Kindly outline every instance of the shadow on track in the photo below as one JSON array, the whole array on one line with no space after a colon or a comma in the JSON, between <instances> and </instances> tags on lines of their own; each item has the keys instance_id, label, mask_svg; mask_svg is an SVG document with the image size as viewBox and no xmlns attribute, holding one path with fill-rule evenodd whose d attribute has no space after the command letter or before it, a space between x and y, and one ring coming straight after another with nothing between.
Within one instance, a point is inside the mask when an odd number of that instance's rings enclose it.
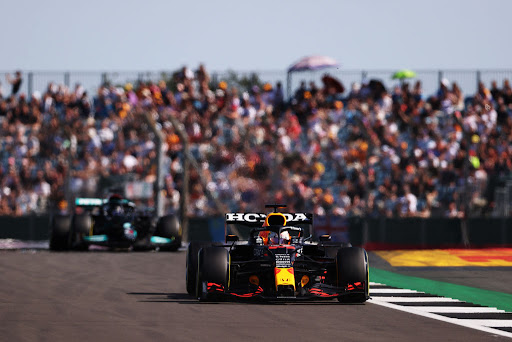
<instances>
[{"instance_id":1,"label":"shadow on track","mask_svg":"<svg viewBox=\"0 0 512 342\"><path fill-rule=\"evenodd\" d=\"M324 299L292 300L281 301L279 300L267 300L260 298L245 299L227 298L225 300L221 300L204 302L200 302L195 298L185 293L163 293L157 292L153 293L147 292L128 292L127 295L140 296L144 296L148 297L137 302L162 303L176 303L181 304L204 305L224 304L225 305L244 305L248 304L267 305L341 305L345 306L350 305L364 305L364 303L348 304L350 303L340 303L335 299Z\"/></svg>"}]
</instances>

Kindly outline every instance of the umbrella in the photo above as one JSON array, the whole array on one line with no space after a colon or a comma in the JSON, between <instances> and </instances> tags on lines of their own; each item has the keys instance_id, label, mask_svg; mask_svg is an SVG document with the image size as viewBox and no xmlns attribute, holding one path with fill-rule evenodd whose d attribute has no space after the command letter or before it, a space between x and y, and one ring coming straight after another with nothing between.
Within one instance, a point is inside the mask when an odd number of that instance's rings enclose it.
<instances>
[{"instance_id":1,"label":"umbrella","mask_svg":"<svg viewBox=\"0 0 512 342\"><path fill-rule=\"evenodd\" d=\"M386 92L386 89L383 83L379 80L375 79L371 79L368 85L375 99L376 99L380 98L383 92Z\"/></svg>"},{"instance_id":2,"label":"umbrella","mask_svg":"<svg viewBox=\"0 0 512 342\"><path fill-rule=\"evenodd\" d=\"M396 72L392 75L392 79L398 79L402 80L405 79L412 78L416 77L416 73L414 71L406 69L403 69Z\"/></svg>"},{"instance_id":3,"label":"umbrella","mask_svg":"<svg viewBox=\"0 0 512 342\"><path fill-rule=\"evenodd\" d=\"M310 57L305 57L300 60L288 68L288 72L302 71L311 70L316 70L325 68L334 67L338 66L338 63L332 58L325 56L308 56Z\"/></svg>"},{"instance_id":4,"label":"umbrella","mask_svg":"<svg viewBox=\"0 0 512 342\"><path fill-rule=\"evenodd\" d=\"M322 81L325 89L334 88L337 94L338 93L343 93L345 90L345 88L341 82L337 79L327 74L322 77Z\"/></svg>"}]
</instances>

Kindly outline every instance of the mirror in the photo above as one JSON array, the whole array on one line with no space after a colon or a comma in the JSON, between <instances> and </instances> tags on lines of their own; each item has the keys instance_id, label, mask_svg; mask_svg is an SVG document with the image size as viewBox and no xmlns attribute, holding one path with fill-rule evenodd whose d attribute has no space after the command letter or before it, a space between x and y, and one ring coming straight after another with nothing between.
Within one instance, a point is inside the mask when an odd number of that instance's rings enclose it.
<instances>
[{"instance_id":1,"label":"mirror","mask_svg":"<svg viewBox=\"0 0 512 342\"><path fill-rule=\"evenodd\" d=\"M327 234L323 235L322 234L319 238L319 240L323 242L327 241L331 241L331 236Z\"/></svg>"},{"instance_id":2,"label":"mirror","mask_svg":"<svg viewBox=\"0 0 512 342\"><path fill-rule=\"evenodd\" d=\"M234 242L239 240L238 236L237 236L233 234L228 234L230 235L226 235L226 242Z\"/></svg>"}]
</instances>

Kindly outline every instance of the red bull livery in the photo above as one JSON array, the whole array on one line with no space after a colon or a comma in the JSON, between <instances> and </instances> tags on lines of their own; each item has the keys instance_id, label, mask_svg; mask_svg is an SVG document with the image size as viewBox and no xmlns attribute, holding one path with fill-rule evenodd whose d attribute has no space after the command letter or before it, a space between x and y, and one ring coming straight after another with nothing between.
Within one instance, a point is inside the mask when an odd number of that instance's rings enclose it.
<instances>
[{"instance_id":1,"label":"red bull livery","mask_svg":"<svg viewBox=\"0 0 512 342\"><path fill-rule=\"evenodd\" d=\"M222 298L244 299L259 298L273 300L317 299L337 299L341 302L364 303L369 297L368 264L367 254L364 249L332 242L329 236L322 236L318 242L311 242L311 236L304 236L306 231L304 225L313 225L313 215L308 213L281 213L276 210L286 206L282 205L269 205L275 211L268 214L254 213L226 213L226 223L251 227L247 241L241 241L237 235L226 235L226 241L223 245L204 242L190 242L187 253L187 271L186 284L188 293L203 301L214 300Z\"/></svg>"}]
</instances>

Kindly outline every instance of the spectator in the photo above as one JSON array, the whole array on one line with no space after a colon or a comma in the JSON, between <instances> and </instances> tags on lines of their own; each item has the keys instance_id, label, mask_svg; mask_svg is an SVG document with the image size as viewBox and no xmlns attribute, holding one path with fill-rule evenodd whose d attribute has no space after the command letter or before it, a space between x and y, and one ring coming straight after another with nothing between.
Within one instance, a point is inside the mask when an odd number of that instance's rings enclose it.
<instances>
[{"instance_id":1,"label":"spectator","mask_svg":"<svg viewBox=\"0 0 512 342\"><path fill-rule=\"evenodd\" d=\"M129 175L139 181L155 180L154 145L140 113L149 112L160 125L165 136L164 153L166 199L172 211L177 209L183 178L180 154L183 142L169 120L173 116L182 123L189 137L190 150L204 174L193 171L190 176L191 201L188 207L191 215L208 215L217 213L208 191L226 206L226 210L260 210L265 201L283 201L296 211L314 210L317 215L373 216L400 217L409 216L428 217L433 216L464 217L466 197L471 213L483 214L492 209L494 198L486 188L494 178L510 175L512 169L510 141L512 136L512 90L507 80L500 90L494 82L489 92L482 83L470 104L465 104L462 92L455 82L450 89L447 80L443 80L436 96L426 97L418 81L411 90L405 82L391 93L384 89L376 97L365 94L370 84L361 87L355 83L347 98L330 96L327 90L302 81L290 104L285 101L281 84L256 86L245 92L229 86L224 80L213 86L203 65L194 73L185 67L175 75L175 89L166 81L127 83L123 88L101 85L92 100L78 84L72 92L64 86L50 83L44 94L34 93L30 99L20 95L0 100L0 162L0 212L15 215L45 211L47 202L59 203L70 188L74 194L96 193L102 177ZM470 197L461 196L468 189Z\"/></svg>"},{"instance_id":2,"label":"spectator","mask_svg":"<svg viewBox=\"0 0 512 342\"><path fill-rule=\"evenodd\" d=\"M8 73L6 76L6 80L11 84L12 88L11 92L11 96L16 96L19 91L21 87L22 81L22 76L21 71L16 71L14 77L12 78Z\"/></svg>"}]
</instances>

